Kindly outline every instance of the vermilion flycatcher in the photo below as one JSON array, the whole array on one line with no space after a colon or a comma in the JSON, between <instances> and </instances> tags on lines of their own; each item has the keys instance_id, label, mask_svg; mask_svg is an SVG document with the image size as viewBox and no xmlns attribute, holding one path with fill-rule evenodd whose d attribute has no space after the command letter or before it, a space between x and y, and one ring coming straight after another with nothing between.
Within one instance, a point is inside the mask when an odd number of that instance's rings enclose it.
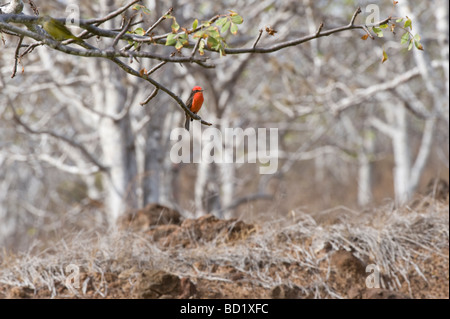
<instances>
[{"instance_id":1,"label":"vermilion flycatcher","mask_svg":"<svg viewBox=\"0 0 450 319\"><path fill-rule=\"evenodd\" d=\"M204 100L203 93L201 92L205 91L199 86L195 86L192 90L192 91L188 99L185 104L195 115L201 108ZM186 113L185 129L189 131L190 121L194 120Z\"/></svg>"}]
</instances>

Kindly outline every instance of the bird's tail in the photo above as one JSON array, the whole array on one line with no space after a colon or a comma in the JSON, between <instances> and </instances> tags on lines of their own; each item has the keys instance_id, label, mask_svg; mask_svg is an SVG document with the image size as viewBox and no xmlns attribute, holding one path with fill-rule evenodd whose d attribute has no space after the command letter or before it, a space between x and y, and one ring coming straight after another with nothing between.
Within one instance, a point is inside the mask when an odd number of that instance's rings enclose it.
<instances>
[{"instance_id":1,"label":"bird's tail","mask_svg":"<svg viewBox=\"0 0 450 319\"><path fill-rule=\"evenodd\" d=\"M190 118L188 114L186 114L185 127L186 130L189 131L190 125Z\"/></svg>"}]
</instances>

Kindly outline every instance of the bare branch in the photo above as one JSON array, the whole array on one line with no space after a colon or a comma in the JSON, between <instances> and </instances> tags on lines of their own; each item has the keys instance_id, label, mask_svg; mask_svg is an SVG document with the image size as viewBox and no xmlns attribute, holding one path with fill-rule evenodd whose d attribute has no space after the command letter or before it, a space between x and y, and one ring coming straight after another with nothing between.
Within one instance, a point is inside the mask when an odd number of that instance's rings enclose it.
<instances>
[{"instance_id":1,"label":"bare branch","mask_svg":"<svg viewBox=\"0 0 450 319\"><path fill-rule=\"evenodd\" d=\"M349 26L353 26L354 24L354 22L356 18L361 12L361 8L359 6L356 11L354 13L350 22Z\"/></svg>"},{"instance_id":2,"label":"bare branch","mask_svg":"<svg viewBox=\"0 0 450 319\"><path fill-rule=\"evenodd\" d=\"M146 29L146 34L150 34L162 21L166 19L165 16L170 15L172 13L173 9L172 7L162 16L147 30Z\"/></svg>"},{"instance_id":3,"label":"bare branch","mask_svg":"<svg viewBox=\"0 0 450 319\"><path fill-rule=\"evenodd\" d=\"M147 72L147 76L153 73L167 63L167 61L162 61L164 62L161 62L154 67L150 70Z\"/></svg>"},{"instance_id":4,"label":"bare branch","mask_svg":"<svg viewBox=\"0 0 450 319\"><path fill-rule=\"evenodd\" d=\"M406 82L420 75L420 71L418 67L416 67L391 80L376 84L366 88L358 90L354 94L343 99L339 101L339 103L331 108L333 112L337 115L343 111L350 107L358 104L369 98L373 97L377 93L383 91L394 89ZM432 66L436 68L440 66L438 62L433 61ZM421 118L428 115L421 114ZM411 111L415 114L418 112Z\"/></svg>"},{"instance_id":5,"label":"bare branch","mask_svg":"<svg viewBox=\"0 0 450 319\"><path fill-rule=\"evenodd\" d=\"M152 38L152 34L151 33L160 23L166 19L165 16L171 14L173 10L172 6L167 12L163 15L147 30L146 30L145 34L149 35L150 37L151 38ZM128 44L123 50L128 50L133 46L132 44Z\"/></svg>"},{"instance_id":6,"label":"bare branch","mask_svg":"<svg viewBox=\"0 0 450 319\"><path fill-rule=\"evenodd\" d=\"M17 70L17 65L20 60L21 56L19 56L19 53L20 49L24 36L19 36L19 40L17 45L16 48L14 56L14 64L13 71L11 77L12 78L14 78L16 74Z\"/></svg>"},{"instance_id":7,"label":"bare branch","mask_svg":"<svg viewBox=\"0 0 450 319\"><path fill-rule=\"evenodd\" d=\"M394 138L397 133L397 132L394 128L383 121L376 117L371 117L369 120L369 122L373 127L377 129L384 134L390 137L390 138Z\"/></svg>"},{"instance_id":8,"label":"bare branch","mask_svg":"<svg viewBox=\"0 0 450 319\"><path fill-rule=\"evenodd\" d=\"M139 105L143 106L148 103L150 102L150 100L154 98L157 94L159 90L157 87L155 87L151 94L143 101L139 103L141 104Z\"/></svg>"},{"instance_id":9,"label":"bare branch","mask_svg":"<svg viewBox=\"0 0 450 319\"><path fill-rule=\"evenodd\" d=\"M85 23L90 24L100 24L112 19L119 15L125 11L133 5L141 1L142 0L134 0L132 1L120 8L110 13L104 17L102 18L93 19L85 20Z\"/></svg>"},{"instance_id":10,"label":"bare branch","mask_svg":"<svg viewBox=\"0 0 450 319\"><path fill-rule=\"evenodd\" d=\"M118 35L115 38L113 42L112 46L114 49L121 38L128 30L133 19L134 18L129 18L125 23L122 29Z\"/></svg>"},{"instance_id":11,"label":"bare branch","mask_svg":"<svg viewBox=\"0 0 450 319\"><path fill-rule=\"evenodd\" d=\"M363 26L363 29L372 40L376 39L374 37L366 26Z\"/></svg>"},{"instance_id":12,"label":"bare branch","mask_svg":"<svg viewBox=\"0 0 450 319\"><path fill-rule=\"evenodd\" d=\"M319 26L315 34L317 36L319 36L321 31L322 31L324 25L323 21Z\"/></svg>"},{"instance_id":13,"label":"bare branch","mask_svg":"<svg viewBox=\"0 0 450 319\"><path fill-rule=\"evenodd\" d=\"M196 51L197 51L199 46L202 39L203 38L199 38L196 43L191 53L190 57L193 58L195 55Z\"/></svg>"},{"instance_id":14,"label":"bare branch","mask_svg":"<svg viewBox=\"0 0 450 319\"><path fill-rule=\"evenodd\" d=\"M64 163L61 159L58 159L48 155L49 154L41 154L38 158L42 161L47 163L62 171L72 174L77 175L91 175L96 173L100 171L98 166L95 165L88 168L81 168L77 166L68 165Z\"/></svg>"},{"instance_id":15,"label":"bare branch","mask_svg":"<svg viewBox=\"0 0 450 319\"><path fill-rule=\"evenodd\" d=\"M32 128L27 124L23 121L17 113L12 103L7 103L12 110L14 120L20 125L28 132L31 134L42 135L47 135L51 136L68 144L77 149L90 161L94 164L102 171L107 171L108 169L99 162L94 157L82 144L78 143L71 139L64 136L48 130L44 130L40 131Z\"/></svg>"},{"instance_id":16,"label":"bare branch","mask_svg":"<svg viewBox=\"0 0 450 319\"><path fill-rule=\"evenodd\" d=\"M264 30L262 29L260 29L259 32L259 34L252 47L253 48L255 48L261 37Z\"/></svg>"}]
</instances>

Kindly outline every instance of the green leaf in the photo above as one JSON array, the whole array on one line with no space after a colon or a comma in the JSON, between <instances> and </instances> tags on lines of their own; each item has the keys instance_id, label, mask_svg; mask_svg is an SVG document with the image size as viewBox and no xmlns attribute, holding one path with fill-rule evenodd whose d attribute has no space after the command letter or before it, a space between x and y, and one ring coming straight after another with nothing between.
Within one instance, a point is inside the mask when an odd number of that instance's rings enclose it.
<instances>
[{"instance_id":1,"label":"green leaf","mask_svg":"<svg viewBox=\"0 0 450 319\"><path fill-rule=\"evenodd\" d=\"M181 33L180 35L179 33L178 40L179 40L183 42L183 44L186 44L188 41L188 35L185 33Z\"/></svg>"},{"instance_id":2,"label":"green leaf","mask_svg":"<svg viewBox=\"0 0 450 319\"><path fill-rule=\"evenodd\" d=\"M236 35L238 30L238 26L236 24L232 23L231 25L230 32L234 35Z\"/></svg>"},{"instance_id":3,"label":"green leaf","mask_svg":"<svg viewBox=\"0 0 450 319\"><path fill-rule=\"evenodd\" d=\"M242 24L243 22L243 18L239 15L234 15L231 17L231 21L236 24Z\"/></svg>"},{"instance_id":4,"label":"green leaf","mask_svg":"<svg viewBox=\"0 0 450 319\"><path fill-rule=\"evenodd\" d=\"M401 44L405 44L406 43L410 40L410 37L408 32L406 32L401 38Z\"/></svg>"},{"instance_id":5,"label":"green leaf","mask_svg":"<svg viewBox=\"0 0 450 319\"><path fill-rule=\"evenodd\" d=\"M181 41L177 41L175 47L176 50L180 50L183 46L182 42Z\"/></svg>"},{"instance_id":6,"label":"green leaf","mask_svg":"<svg viewBox=\"0 0 450 319\"><path fill-rule=\"evenodd\" d=\"M142 10L143 13L146 14L150 14L151 12L151 10L146 7L142 5L136 4L132 9L137 11Z\"/></svg>"},{"instance_id":7,"label":"green leaf","mask_svg":"<svg viewBox=\"0 0 450 319\"><path fill-rule=\"evenodd\" d=\"M205 31L201 30L200 30L196 32L195 32L193 36L193 38L203 38L207 37L207 33Z\"/></svg>"},{"instance_id":8,"label":"green leaf","mask_svg":"<svg viewBox=\"0 0 450 319\"><path fill-rule=\"evenodd\" d=\"M168 46L172 46L175 45L176 41L177 42L176 38L177 34L172 33L168 35L166 40L166 44L164 45Z\"/></svg>"},{"instance_id":9,"label":"green leaf","mask_svg":"<svg viewBox=\"0 0 450 319\"><path fill-rule=\"evenodd\" d=\"M422 50L423 50L423 47L420 42L421 38L419 34L416 34L414 37L414 43L417 49Z\"/></svg>"},{"instance_id":10,"label":"green leaf","mask_svg":"<svg viewBox=\"0 0 450 319\"><path fill-rule=\"evenodd\" d=\"M198 19L195 19L192 26L192 29L196 29L198 25Z\"/></svg>"},{"instance_id":11,"label":"green leaf","mask_svg":"<svg viewBox=\"0 0 450 319\"><path fill-rule=\"evenodd\" d=\"M220 36L220 34L217 27L212 26L210 27L206 30L206 31L209 36L216 38Z\"/></svg>"},{"instance_id":12,"label":"green leaf","mask_svg":"<svg viewBox=\"0 0 450 319\"><path fill-rule=\"evenodd\" d=\"M411 19L408 18L405 22L404 24L404 28L406 28L410 27L412 31L412 23Z\"/></svg>"},{"instance_id":13,"label":"green leaf","mask_svg":"<svg viewBox=\"0 0 450 319\"><path fill-rule=\"evenodd\" d=\"M178 23L177 23L175 18L173 18L173 22L171 26L172 32L176 32L178 31L180 27Z\"/></svg>"},{"instance_id":14,"label":"green leaf","mask_svg":"<svg viewBox=\"0 0 450 319\"><path fill-rule=\"evenodd\" d=\"M225 24L227 22L228 18L226 17L218 19L215 23L217 26L221 26Z\"/></svg>"},{"instance_id":15,"label":"green leaf","mask_svg":"<svg viewBox=\"0 0 450 319\"><path fill-rule=\"evenodd\" d=\"M230 28L231 22L232 21L227 21L222 27L221 31L220 32L220 33L224 33Z\"/></svg>"},{"instance_id":16,"label":"green leaf","mask_svg":"<svg viewBox=\"0 0 450 319\"><path fill-rule=\"evenodd\" d=\"M398 23L399 23L403 21L403 18L400 18L395 21Z\"/></svg>"},{"instance_id":17,"label":"green leaf","mask_svg":"<svg viewBox=\"0 0 450 319\"><path fill-rule=\"evenodd\" d=\"M145 36L145 30L142 28L140 27L136 29L133 31L134 34L143 36L144 34Z\"/></svg>"},{"instance_id":18,"label":"green leaf","mask_svg":"<svg viewBox=\"0 0 450 319\"><path fill-rule=\"evenodd\" d=\"M417 49L422 50L423 50L423 48L422 44L418 41L414 40L414 43Z\"/></svg>"},{"instance_id":19,"label":"green leaf","mask_svg":"<svg viewBox=\"0 0 450 319\"><path fill-rule=\"evenodd\" d=\"M216 38L209 36L207 40L207 46L210 48L212 48L216 47L219 43L219 42Z\"/></svg>"},{"instance_id":20,"label":"green leaf","mask_svg":"<svg viewBox=\"0 0 450 319\"><path fill-rule=\"evenodd\" d=\"M388 60L388 57L386 52L383 48L383 55L381 63L383 63Z\"/></svg>"},{"instance_id":21,"label":"green leaf","mask_svg":"<svg viewBox=\"0 0 450 319\"><path fill-rule=\"evenodd\" d=\"M376 27L372 27L373 32L379 37L383 37L384 35L383 36L383 32L380 28Z\"/></svg>"},{"instance_id":22,"label":"green leaf","mask_svg":"<svg viewBox=\"0 0 450 319\"><path fill-rule=\"evenodd\" d=\"M202 39L199 44L199 50L198 48L200 55L204 55L204 49L205 43Z\"/></svg>"},{"instance_id":23,"label":"green leaf","mask_svg":"<svg viewBox=\"0 0 450 319\"><path fill-rule=\"evenodd\" d=\"M409 52L413 47L413 42L415 42L411 40L409 43L408 50Z\"/></svg>"}]
</instances>

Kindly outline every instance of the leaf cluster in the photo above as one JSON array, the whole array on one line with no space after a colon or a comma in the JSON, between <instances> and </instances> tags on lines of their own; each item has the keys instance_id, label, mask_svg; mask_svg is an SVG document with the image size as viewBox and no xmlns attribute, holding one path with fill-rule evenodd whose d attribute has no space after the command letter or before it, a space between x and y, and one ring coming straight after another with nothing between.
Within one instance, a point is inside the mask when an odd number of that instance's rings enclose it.
<instances>
[{"instance_id":1,"label":"leaf cluster","mask_svg":"<svg viewBox=\"0 0 450 319\"><path fill-rule=\"evenodd\" d=\"M204 21L199 25L198 19L194 19L191 29L181 28L177 22L175 17L171 15L166 16L166 19L173 19L172 27L172 32L167 37L165 45L168 46L174 46L177 50L181 50L184 47L188 46L190 37L199 41L199 45L198 48L200 55L204 55L205 46L211 50L219 52L221 56L225 55L225 48L227 48L227 44L223 36L229 31L232 35L236 35L238 31L238 25L243 23L243 18L235 12L230 10L229 13L221 16L213 22L211 21Z\"/></svg>"}]
</instances>

